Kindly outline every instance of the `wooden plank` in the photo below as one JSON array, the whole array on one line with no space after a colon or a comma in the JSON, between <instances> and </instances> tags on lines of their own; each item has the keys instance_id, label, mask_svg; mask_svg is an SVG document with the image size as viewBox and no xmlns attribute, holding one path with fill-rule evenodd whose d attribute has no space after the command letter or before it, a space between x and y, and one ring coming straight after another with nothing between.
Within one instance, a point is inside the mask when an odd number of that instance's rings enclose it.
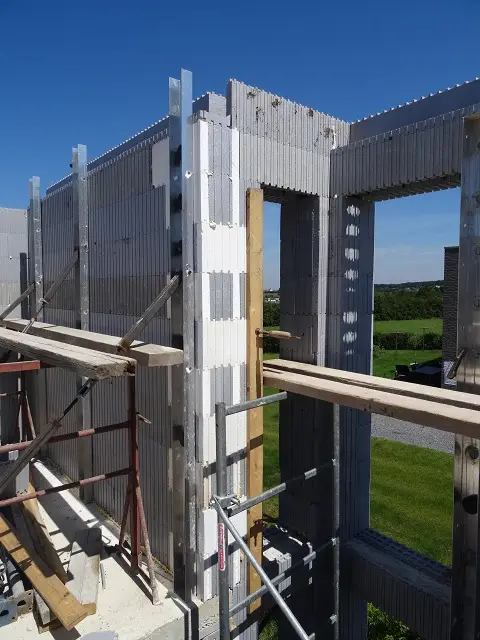
<instances>
[{"instance_id":1,"label":"wooden plank","mask_svg":"<svg viewBox=\"0 0 480 640\"><path fill-rule=\"evenodd\" d=\"M262 372L263 356L263 343L261 338L256 335L255 330L263 328L263 189L248 189L246 200L246 234L247 256L246 306L247 320L247 367L246 372L247 400L255 399L263 395L263 376ZM263 408L247 411L247 497L254 497L263 492ZM263 544L262 527L262 503L247 511L247 527L249 548L259 563L262 563ZM248 564L248 593L252 593L261 587L261 580L249 562ZM249 609L251 613L260 607L261 603L260 599L250 605Z\"/></svg>"},{"instance_id":2,"label":"wooden plank","mask_svg":"<svg viewBox=\"0 0 480 640\"><path fill-rule=\"evenodd\" d=\"M264 368L264 384L283 390L372 413L376 413L453 433L462 433L467 436L478 438L480 434L480 411L451 406L416 398L412 398L374 389L370 389L330 380L319 379L306 375L271 370Z\"/></svg>"},{"instance_id":3,"label":"wooden plank","mask_svg":"<svg viewBox=\"0 0 480 640\"><path fill-rule=\"evenodd\" d=\"M102 536L100 527L92 527L94 528L85 529L78 531L73 542L69 566L69 572L72 578L67 584L69 590L86 609L90 615L95 614L97 608L98 590L100 575L100 556L102 544Z\"/></svg>"},{"instance_id":4,"label":"wooden plank","mask_svg":"<svg viewBox=\"0 0 480 640\"><path fill-rule=\"evenodd\" d=\"M30 531L28 527L24 511L20 504L13 504L11 509L15 525L17 529L18 535L21 539L26 547L30 549L35 549L35 545ZM40 626L45 626L55 622L60 623L55 615L48 607L42 597L37 590L33 590L34 610L37 614L37 627L40 633Z\"/></svg>"},{"instance_id":5,"label":"wooden plank","mask_svg":"<svg viewBox=\"0 0 480 640\"><path fill-rule=\"evenodd\" d=\"M88 612L67 589L56 575L47 567L43 561L33 549L27 549L22 542L13 526L0 513L0 543L11 556L19 568L29 580L45 601L47 605L55 614L66 629L71 630L87 616Z\"/></svg>"},{"instance_id":6,"label":"wooden plank","mask_svg":"<svg viewBox=\"0 0 480 640\"><path fill-rule=\"evenodd\" d=\"M362 387L381 390L395 393L399 395L417 398L463 408L480 410L480 398L475 395L447 389L439 388L362 374L281 359L274 359L265 362L264 369L283 371L302 374L327 380L332 380Z\"/></svg>"},{"instance_id":7,"label":"wooden plank","mask_svg":"<svg viewBox=\"0 0 480 640\"><path fill-rule=\"evenodd\" d=\"M21 503L25 516L25 520L35 547L36 551L50 568L60 579L64 584L69 581L69 577L56 551L42 515L39 508L38 500L35 498ZM29 482L29 493L35 492L33 485Z\"/></svg>"},{"instance_id":8,"label":"wooden plank","mask_svg":"<svg viewBox=\"0 0 480 640\"><path fill-rule=\"evenodd\" d=\"M42 337L77 346L96 350L105 353L116 354L120 337L97 333L47 323L35 322L28 333ZM134 341L129 349L123 355L135 360L142 366L152 367L177 365L183 363L183 351L172 347L146 343L139 341ZM26 326L29 320L17 319L6 319L1 324L7 328L20 331Z\"/></svg>"},{"instance_id":9,"label":"wooden plank","mask_svg":"<svg viewBox=\"0 0 480 640\"><path fill-rule=\"evenodd\" d=\"M4 328L0 328L0 346L52 365L69 369L88 378L102 379L112 377L124 376L135 371L135 361L125 357L101 353L97 351L70 345L28 334L24 334Z\"/></svg>"}]
</instances>

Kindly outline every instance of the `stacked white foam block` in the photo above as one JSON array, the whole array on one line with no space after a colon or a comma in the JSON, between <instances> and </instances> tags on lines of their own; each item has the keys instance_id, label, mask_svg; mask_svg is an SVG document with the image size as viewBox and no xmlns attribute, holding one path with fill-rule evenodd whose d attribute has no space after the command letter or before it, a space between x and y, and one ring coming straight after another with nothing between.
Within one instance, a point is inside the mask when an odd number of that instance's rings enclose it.
<instances>
[{"instance_id":1,"label":"stacked white foam block","mask_svg":"<svg viewBox=\"0 0 480 640\"><path fill-rule=\"evenodd\" d=\"M209 200L210 181L221 178L211 171L212 160L209 156L209 132L214 124L200 119L194 125L194 212L196 229L195 246L196 261L195 266L195 311L197 327L196 338L196 404L199 463L201 467L203 482L203 494L199 516L199 560L204 562L205 571L199 570L198 594L205 600L215 596L215 589L217 566L207 560L217 552L216 513L209 505L212 493L212 465L215 461L215 419L212 403L211 377L213 368L231 367L232 390L224 390L226 398L216 397L217 401L226 400L231 393L232 404L242 401L241 382L241 367L246 363L246 321L241 312L241 276L246 270L246 238L245 227L240 226L239 159L239 137L237 131L230 130L231 140L230 150L222 149L222 153L230 152L229 160L231 188L229 224L218 224L213 221L212 204ZM227 273L233 275L233 313L230 319L214 320L211 311L211 277L212 273ZM238 413L227 418L227 457L246 449L246 413ZM240 582L240 551L235 551L232 557L230 581L232 586ZM241 467L240 461L233 464L233 492L242 499ZM242 513L231 520L242 535L246 535L246 514ZM230 535L229 542L234 542Z\"/></svg>"}]
</instances>

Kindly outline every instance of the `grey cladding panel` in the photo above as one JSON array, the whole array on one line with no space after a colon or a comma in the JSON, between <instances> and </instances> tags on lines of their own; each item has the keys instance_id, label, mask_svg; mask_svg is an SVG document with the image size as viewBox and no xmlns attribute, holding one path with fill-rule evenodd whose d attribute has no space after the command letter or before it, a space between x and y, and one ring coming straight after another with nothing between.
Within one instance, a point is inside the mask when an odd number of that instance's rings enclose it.
<instances>
[{"instance_id":1,"label":"grey cladding panel","mask_svg":"<svg viewBox=\"0 0 480 640\"><path fill-rule=\"evenodd\" d=\"M433 561L374 531L367 529L359 534L354 540L346 544L342 554L342 569L351 589L360 597L372 603L396 619L404 622L413 631L419 634L426 640L448 640L450 627L450 569Z\"/></svg>"},{"instance_id":2,"label":"grey cladding panel","mask_svg":"<svg viewBox=\"0 0 480 640\"><path fill-rule=\"evenodd\" d=\"M480 78L435 94L397 107L351 124L350 133L350 141L354 142L424 120L453 111L465 108L480 102Z\"/></svg>"},{"instance_id":3,"label":"grey cladding panel","mask_svg":"<svg viewBox=\"0 0 480 640\"><path fill-rule=\"evenodd\" d=\"M337 149L332 154L332 165L333 193L340 195L370 194L373 199L383 199L449 187L458 185L461 170L463 117L480 110L480 104L475 104L470 107L438 116L365 139Z\"/></svg>"},{"instance_id":4,"label":"grey cladding panel","mask_svg":"<svg viewBox=\"0 0 480 640\"><path fill-rule=\"evenodd\" d=\"M316 193L328 196L329 184L330 151L337 146L348 143L348 124L340 120L268 93L232 80L228 85L227 112L231 114L232 126L240 131L240 152L241 180L245 180L248 186L253 186L259 183L305 193Z\"/></svg>"},{"instance_id":5,"label":"grey cladding panel","mask_svg":"<svg viewBox=\"0 0 480 640\"><path fill-rule=\"evenodd\" d=\"M209 134L209 169L208 167L210 177L208 182L209 188L209 219L217 224L227 224L231 223L232 178L231 173L231 130L226 124L210 123L208 124Z\"/></svg>"},{"instance_id":6,"label":"grey cladding panel","mask_svg":"<svg viewBox=\"0 0 480 640\"><path fill-rule=\"evenodd\" d=\"M233 315L233 279L234 275L231 273L209 273L210 285L210 310L211 320L225 320L232 319Z\"/></svg>"},{"instance_id":7,"label":"grey cladding panel","mask_svg":"<svg viewBox=\"0 0 480 640\"><path fill-rule=\"evenodd\" d=\"M216 367L210 370L211 382L210 380L211 398L211 415L215 415L215 404L218 402L224 402L228 405L231 405L233 401L233 375L231 366L225 366L221 367Z\"/></svg>"}]
</instances>

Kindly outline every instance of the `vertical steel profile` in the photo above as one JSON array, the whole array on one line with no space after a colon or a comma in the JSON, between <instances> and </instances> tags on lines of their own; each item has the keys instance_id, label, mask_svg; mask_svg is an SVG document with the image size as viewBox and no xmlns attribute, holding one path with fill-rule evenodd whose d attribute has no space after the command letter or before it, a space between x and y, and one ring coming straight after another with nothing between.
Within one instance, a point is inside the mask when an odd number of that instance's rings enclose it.
<instances>
[{"instance_id":1,"label":"vertical steel profile","mask_svg":"<svg viewBox=\"0 0 480 640\"><path fill-rule=\"evenodd\" d=\"M219 605L219 614L220 640L229 640L230 636L229 617L229 584L228 561L228 531L217 510L218 563ZM215 407L216 429L216 485L217 489L216 493L219 500L224 499L227 495L227 462L226 439L226 407L225 403L217 403Z\"/></svg>"},{"instance_id":2,"label":"vertical steel profile","mask_svg":"<svg viewBox=\"0 0 480 640\"><path fill-rule=\"evenodd\" d=\"M35 285L34 293L30 297L29 313L27 317L32 318L39 306L40 302L43 298L44 292L43 256L42 243L42 208L40 194L40 178L34 175L30 180L30 200L28 212L28 235L29 257L28 274L29 282ZM46 410L46 386L45 371L38 371L34 377L27 375L28 383L27 391L34 407L34 421L40 432L47 421ZM43 311L38 316L38 321L43 321Z\"/></svg>"},{"instance_id":3,"label":"vertical steel profile","mask_svg":"<svg viewBox=\"0 0 480 640\"><path fill-rule=\"evenodd\" d=\"M29 280L35 283L35 289L34 294L31 298L30 317L32 317L39 305L40 300L43 298L43 264L42 241L41 203L40 196L40 177L33 176L30 181L29 227L31 235L31 243L29 238L30 251ZM38 319L43 321L43 312Z\"/></svg>"},{"instance_id":4,"label":"vertical steel profile","mask_svg":"<svg viewBox=\"0 0 480 640\"><path fill-rule=\"evenodd\" d=\"M196 492L194 370L194 332L193 215L191 179L192 175L192 73L181 69L181 80L169 79L169 160L170 176L169 187L171 259L171 277L181 275L183 285L171 297L171 319L172 345L184 351L184 364L172 368L171 381L172 389L173 465L174 504L173 523L174 589L185 601L190 601L195 592L196 558Z\"/></svg>"},{"instance_id":5,"label":"vertical steel profile","mask_svg":"<svg viewBox=\"0 0 480 640\"><path fill-rule=\"evenodd\" d=\"M183 413L185 457L186 491L185 499L186 559L186 592L188 602L196 590L196 440L194 365L194 305L195 301L194 280L194 230L193 207L193 170L192 101L192 72L182 69L181 74L181 162L182 184L182 253L183 333L183 349L184 355L183 364L184 386Z\"/></svg>"},{"instance_id":6,"label":"vertical steel profile","mask_svg":"<svg viewBox=\"0 0 480 640\"><path fill-rule=\"evenodd\" d=\"M452 572L451 612L450 640L475 640L480 637L480 541L480 523L478 509L480 486L480 440L455 434ZM457 354L465 350L465 354L458 367L457 378L457 387L459 391L478 394L480 390L479 377L480 370L478 357L480 310L480 284L478 280L480 265L480 117L464 118L463 153L461 179L461 201L458 278L458 308Z\"/></svg>"},{"instance_id":7,"label":"vertical steel profile","mask_svg":"<svg viewBox=\"0 0 480 640\"><path fill-rule=\"evenodd\" d=\"M85 145L78 145L72 152L72 176L73 198L74 232L74 251L77 251L78 258L75 263L74 274L75 308L76 312L75 321L76 328L87 331L89 330L89 318L90 314L89 301L88 223L87 149ZM91 439L83 439L78 442L78 457L79 479L93 476L93 452ZM77 424L79 430L88 428L91 422L91 399L88 395L82 399L77 412ZM86 485L79 490L82 500L90 503L93 499L93 485ZM87 378L77 377L77 392L85 383Z\"/></svg>"}]
</instances>

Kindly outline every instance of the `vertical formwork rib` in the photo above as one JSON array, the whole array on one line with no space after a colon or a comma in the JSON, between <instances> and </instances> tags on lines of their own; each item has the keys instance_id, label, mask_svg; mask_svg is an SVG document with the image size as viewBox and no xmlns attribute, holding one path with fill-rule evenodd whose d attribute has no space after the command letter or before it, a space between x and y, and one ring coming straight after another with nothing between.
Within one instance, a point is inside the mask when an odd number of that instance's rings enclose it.
<instances>
[{"instance_id":1,"label":"vertical formwork rib","mask_svg":"<svg viewBox=\"0 0 480 640\"><path fill-rule=\"evenodd\" d=\"M85 145L78 145L78 147L72 150L72 178L74 229L73 247L77 254L77 259L74 269L75 315L75 327L82 330L88 331L90 327L89 263L88 240L89 229L88 220L87 150ZM93 476L93 439L84 439L78 442L78 476L80 480L84 478ZM89 393L81 400L76 416L78 430L88 429L91 424L91 397ZM81 488L81 498L87 503L93 501L93 485L87 485ZM78 391L88 379L77 376L76 385Z\"/></svg>"},{"instance_id":2,"label":"vertical formwork rib","mask_svg":"<svg viewBox=\"0 0 480 640\"><path fill-rule=\"evenodd\" d=\"M173 343L184 351L183 367L177 366L172 372L172 406L174 465L173 471L175 500L174 505L174 584L176 592L189 602L195 593L196 533L196 499L195 495L196 475L194 357L194 292L193 257L192 152L192 74L182 69L180 81L170 78L169 96L170 198L170 225L172 254L171 275L181 275L183 286L174 293L171 300L172 328Z\"/></svg>"},{"instance_id":3,"label":"vertical formwork rib","mask_svg":"<svg viewBox=\"0 0 480 640\"><path fill-rule=\"evenodd\" d=\"M460 435L455 435L454 475L453 536L451 617L451 640L474 640L480 636L480 622L479 599L480 587L479 564L479 529L480 523L478 505L480 489L480 469L479 464L480 440ZM480 118L465 118L464 123L458 275L458 308L457 353L467 349L457 371L457 387L459 391L478 394L480 388L478 380L478 363L480 290L478 278L480 263Z\"/></svg>"}]
</instances>

